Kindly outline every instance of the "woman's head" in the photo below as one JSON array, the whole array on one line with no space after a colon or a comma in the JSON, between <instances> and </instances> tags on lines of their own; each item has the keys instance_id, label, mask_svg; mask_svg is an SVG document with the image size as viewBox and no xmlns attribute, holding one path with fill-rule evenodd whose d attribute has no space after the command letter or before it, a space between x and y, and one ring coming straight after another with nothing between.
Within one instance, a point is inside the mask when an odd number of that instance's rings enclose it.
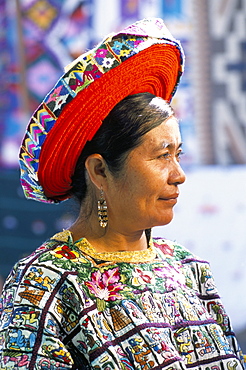
<instances>
[{"instance_id":1,"label":"woman's head","mask_svg":"<svg viewBox=\"0 0 246 370\"><path fill-rule=\"evenodd\" d=\"M173 208L176 203L179 194L178 185L185 181L185 176L179 164L182 143L178 123L169 104L163 100L148 93L144 93L129 97L120 102L106 118L97 134L91 142L87 144L79 159L73 179L72 188L73 194L82 205L80 216L88 221L90 216L97 216L97 202L100 197L100 188L102 187L108 210L108 226L118 233L133 233L169 223L173 217Z\"/></svg>"},{"instance_id":2,"label":"woman's head","mask_svg":"<svg viewBox=\"0 0 246 370\"><path fill-rule=\"evenodd\" d=\"M81 204L86 196L88 184L86 180L86 173L85 164L86 158L92 154L97 153L103 157L107 164L109 169L114 176L118 176L124 166L127 157L130 151L140 145L145 134L162 123L165 120L173 115L173 110L169 104L161 98L156 97L148 92L128 96L116 105L102 123L102 125L92 140L88 142L83 150L77 163L75 171L72 180L72 184L71 195L77 199Z\"/></svg>"},{"instance_id":3,"label":"woman's head","mask_svg":"<svg viewBox=\"0 0 246 370\"><path fill-rule=\"evenodd\" d=\"M64 74L46 96L31 118L22 143L20 153L21 181L26 197L45 202L60 202L69 198L73 173L80 154L88 141L92 140L105 118L118 103L127 96L148 91L170 102L178 86L184 67L184 54L179 41L175 40L166 27L162 19L149 18L138 21L118 32L112 33L106 37L94 48L83 54L68 66Z\"/></svg>"}]
</instances>

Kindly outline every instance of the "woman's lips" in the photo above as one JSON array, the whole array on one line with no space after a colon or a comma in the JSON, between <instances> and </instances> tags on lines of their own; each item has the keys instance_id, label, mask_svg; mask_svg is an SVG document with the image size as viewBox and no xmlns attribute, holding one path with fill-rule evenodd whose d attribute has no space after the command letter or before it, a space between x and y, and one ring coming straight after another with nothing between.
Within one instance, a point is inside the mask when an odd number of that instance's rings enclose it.
<instances>
[{"instance_id":1,"label":"woman's lips","mask_svg":"<svg viewBox=\"0 0 246 370\"><path fill-rule=\"evenodd\" d=\"M167 203L173 204L173 205L177 203L178 194L174 194L176 195L171 195L167 197L163 197L159 198L161 200L166 202Z\"/></svg>"}]
</instances>

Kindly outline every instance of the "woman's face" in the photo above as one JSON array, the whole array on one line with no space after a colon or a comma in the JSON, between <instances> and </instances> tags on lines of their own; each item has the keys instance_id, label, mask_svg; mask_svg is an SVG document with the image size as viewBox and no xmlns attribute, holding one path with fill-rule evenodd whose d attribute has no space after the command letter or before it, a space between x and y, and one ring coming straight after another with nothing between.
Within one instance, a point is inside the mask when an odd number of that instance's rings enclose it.
<instances>
[{"instance_id":1,"label":"woman's face","mask_svg":"<svg viewBox=\"0 0 246 370\"><path fill-rule=\"evenodd\" d=\"M131 151L125 163L120 175L116 177L110 174L109 177L108 187L105 193L108 209L109 226L119 231L124 232L138 231L157 226L168 224L173 219L173 208L177 201L179 193L178 185L185 181L185 175L179 164L181 151L181 138L178 124L176 118L172 116L143 136L143 143Z\"/></svg>"}]
</instances>

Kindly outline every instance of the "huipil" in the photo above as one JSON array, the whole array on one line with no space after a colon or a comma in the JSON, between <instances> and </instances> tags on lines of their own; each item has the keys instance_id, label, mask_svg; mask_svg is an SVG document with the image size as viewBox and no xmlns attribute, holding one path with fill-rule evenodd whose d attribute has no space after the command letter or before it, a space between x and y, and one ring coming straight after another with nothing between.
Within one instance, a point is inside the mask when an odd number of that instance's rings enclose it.
<instances>
[{"instance_id":1,"label":"huipil","mask_svg":"<svg viewBox=\"0 0 246 370\"><path fill-rule=\"evenodd\" d=\"M205 370L238 370L244 368L242 355L231 327L230 321L221 302L209 265L206 261L201 260L178 243L159 238L153 238L148 249L142 251L97 253L84 237L75 243L70 232L66 230L51 238L29 256L18 262L7 279L4 287L1 302L0 343L1 369L76 369L122 369L184 369L189 368Z\"/></svg>"}]
</instances>

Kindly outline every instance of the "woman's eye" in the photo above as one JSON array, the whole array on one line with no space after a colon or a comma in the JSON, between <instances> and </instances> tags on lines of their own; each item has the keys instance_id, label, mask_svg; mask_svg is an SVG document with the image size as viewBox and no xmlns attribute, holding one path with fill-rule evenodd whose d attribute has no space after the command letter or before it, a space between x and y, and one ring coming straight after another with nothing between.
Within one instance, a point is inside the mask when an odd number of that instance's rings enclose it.
<instances>
[{"instance_id":1,"label":"woman's eye","mask_svg":"<svg viewBox=\"0 0 246 370\"><path fill-rule=\"evenodd\" d=\"M159 156L159 158L169 159L171 158L173 154L169 153L171 152L166 152ZM176 156L177 160L180 160L181 157L184 153L182 150L178 152L177 152L175 156Z\"/></svg>"},{"instance_id":2,"label":"woman's eye","mask_svg":"<svg viewBox=\"0 0 246 370\"><path fill-rule=\"evenodd\" d=\"M172 155L168 152L163 154L159 157L165 158L166 158L166 159L170 157Z\"/></svg>"},{"instance_id":3,"label":"woman's eye","mask_svg":"<svg viewBox=\"0 0 246 370\"><path fill-rule=\"evenodd\" d=\"M178 155L176 155L179 160L180 160L181 156L185 154L184 153L181 149L181 151L176 154Z\"/></svg>"}]
</instances>

